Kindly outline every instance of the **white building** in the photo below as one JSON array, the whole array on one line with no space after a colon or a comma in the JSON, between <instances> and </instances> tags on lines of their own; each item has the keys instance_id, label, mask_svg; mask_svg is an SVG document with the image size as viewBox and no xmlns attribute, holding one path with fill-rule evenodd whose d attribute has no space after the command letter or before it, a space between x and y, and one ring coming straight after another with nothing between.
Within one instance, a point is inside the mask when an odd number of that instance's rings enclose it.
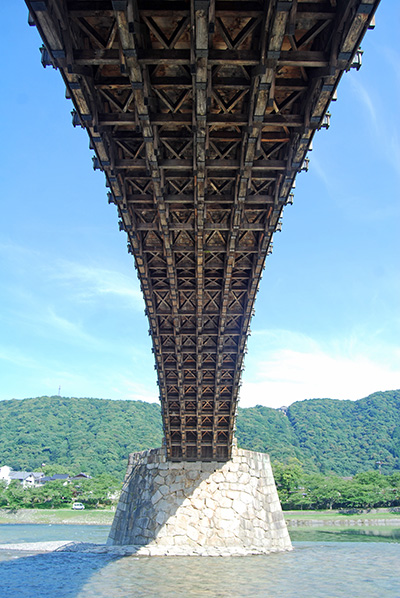
<instances>
[{"instance_id":1,"label":"white building","mask_svg":"<svg viewBox=\"0 0 400 598\"><path fill-rule=\"evenodd\" d=\"M40 479L44 476L44 472L34 472L18 471L14 471L8 466L2 466L0 469L0 480L4 480L8 486L12 480L16 480L20 482L24 488L27 487L31 487L40 485Z\"/></svg>"}]
</instances>

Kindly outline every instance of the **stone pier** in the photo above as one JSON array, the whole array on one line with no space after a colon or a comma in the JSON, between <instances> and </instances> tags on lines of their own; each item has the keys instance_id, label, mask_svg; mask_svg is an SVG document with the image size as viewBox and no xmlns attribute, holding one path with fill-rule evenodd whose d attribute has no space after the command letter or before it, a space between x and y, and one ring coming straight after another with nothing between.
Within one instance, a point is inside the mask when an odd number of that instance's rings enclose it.
<instances>
[{"instance_id":1,"label":"stone pier","mask_svg":"<svg viewBox=\"0 0 400 598\"><path fill-rule=\"evenodd\" d=\"M109 545L137 545L137 553L145 555L203 555L207 556L263 554L291 550L291 544L275 485L268 454L234 448L229 462L167 462L164 449L157 449L131 454L121 495L108 541Z\"/></svg>"}]
</instances>

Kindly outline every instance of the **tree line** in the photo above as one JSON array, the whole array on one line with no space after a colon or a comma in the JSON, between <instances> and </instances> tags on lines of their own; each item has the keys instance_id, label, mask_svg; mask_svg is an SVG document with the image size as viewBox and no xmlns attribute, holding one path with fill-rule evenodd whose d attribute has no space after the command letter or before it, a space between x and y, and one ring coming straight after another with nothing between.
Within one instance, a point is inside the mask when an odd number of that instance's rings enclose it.
<instances>
[{"instance_id":1,"label":"tree line","mask_svg":"<svg viewBox=\"0 0 400 598\"><path fill-rule=\"evenodd\" d=\"M0 401L0 465L8 465L15 470L32 470L40 468L42 463L63 465L71 471L86 471L95 476L106 473L123 480L129 453L161 446L163 434L159 404L139 401L119 401L85 398L68 398L56 396L17 400ZM269 453L272 460L288 463L293 458L302 463L306 472L326 475L349 476L381 467L383 473L393 473L400 470L400 390L376 393L358 401L343 401L327 399L315 399L297 402L282 410L260 406L238 409L236 435L240 447Z\"/></svg>"},{"instance_id":2,"label":"tree line","mask_svg":"<svg viewBox=\"0 0 400 598\"><path fill-rule=\"evenodd\" d=\"M328 476L318 473L306 473L298 460L292 458L289 463L273 462L273 470L279 496L284 510L315 510L336 509L353 510L385 507L395 509L400 507L400 471L390 475L384 475L376 471L362 472L351 478L344 478L337 476ZM50 481L40 486L23 488L19 481L12 481L8 486L0 480L0 508L9 509L37 508L54 509L71 507L74 501L82 502L89 509L107 507L117 502L121 488L121 482L108 474L102 474L91 479L81 479L67 483L63 481ZM56 473L60 473L59 467Z\"/></svg>"},{"instance_id":3,"label":"tree line","mask_svg":"<svg viewBox=\"0 0 400 598\"><path fill-rule=\"evenodd\" d=\"M284 510L309 510L342 509L346 510L378 508L384 507L389 508L400 507L400 471L386 476L378 471L360 472L353 477L327 476L320 473L306 473L298 460L292 458L289 463L275 462L273 466L275 481L282 506Z\"/></svg>"},{"instance_id":4,"label":"tree line","mask_svg":"<svg viewBox=\"0 0 400 598\"><path fill-rule=\"evenodd\" d=\"M7 486L4 481L0 480L0 508L7 509L40 508L53 509L71 507L74 502L82 502L86 508L103 508L116 503L118 499L121 487L121 482L108 474L102 474L91 479L82 479L69 482L56 480L47 482L42 485L24 488L19 481L14 480Z\"/></svg>"}]
</instances>

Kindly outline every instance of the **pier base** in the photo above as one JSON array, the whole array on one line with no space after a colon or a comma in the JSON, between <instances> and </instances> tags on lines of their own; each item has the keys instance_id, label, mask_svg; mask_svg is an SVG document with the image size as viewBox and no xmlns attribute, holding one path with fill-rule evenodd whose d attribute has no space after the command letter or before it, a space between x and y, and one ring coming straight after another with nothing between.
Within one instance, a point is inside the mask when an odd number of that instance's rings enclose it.
<instances>
[{"instance_id":1,"label":"pier base","mask_svg":"<svg viewBox=\"0 0 400 598\"><path fill-rule=\"evenodd\" d=\"M164 449L157 449L131 454L129 458L128 469L108 541L108 545L136 545L138 554L151 555L244 555L286 551L292 548L275 485L268 455L234 447L229 462L171 462L166 460Z\"/></svg>"}]
</instances>

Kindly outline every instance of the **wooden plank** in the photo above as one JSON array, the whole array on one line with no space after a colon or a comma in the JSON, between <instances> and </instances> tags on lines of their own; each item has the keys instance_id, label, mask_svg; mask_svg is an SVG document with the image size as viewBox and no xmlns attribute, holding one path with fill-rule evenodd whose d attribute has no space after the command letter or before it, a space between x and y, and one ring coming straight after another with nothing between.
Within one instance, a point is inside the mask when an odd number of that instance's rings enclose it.
<instances>
[{"instance_id":1,"label":"wooden plank","mask_svg":"<svg viewBox=\"0 0 400 598\"><path fill-rule=\"evenodd\" d=\"M158 376L168 458L175 460L228 458L232 440L238 391L249 324L265 258L295 176L344 69L349 65L379 0L350 0L340 3L325 0L281 2L218 0L210 2L145 0L113 3L109 0L52 0L40 6L27 1L46 45L62 73L72 99L104 171L135 260L145 300ZM196 419L185 425L189 413Z\"/></svg>"}]
</instances>

